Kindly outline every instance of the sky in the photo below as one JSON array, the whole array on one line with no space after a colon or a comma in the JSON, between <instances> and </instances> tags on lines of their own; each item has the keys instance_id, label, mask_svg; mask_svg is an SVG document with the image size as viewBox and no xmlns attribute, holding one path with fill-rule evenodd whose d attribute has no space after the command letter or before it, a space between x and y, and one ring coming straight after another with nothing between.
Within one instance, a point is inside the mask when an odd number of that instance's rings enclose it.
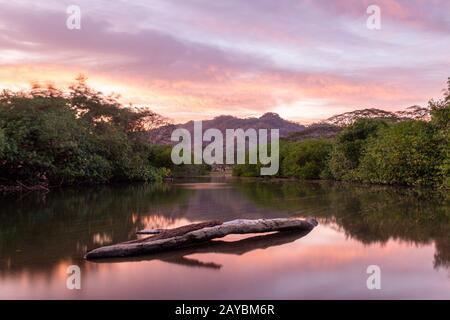
<instances>
[{"instance_id":1,"label":"sky","mask_svg":"<svg viewBox=\"0 0 450 320\"><path fill-rule=\"evenodd\" d=\"M450 71L450 0L260 0L256 1L234 0L39 0L0 1L0 89L28 89L31 83L51 83L65 88L80 74L86 75L90 85L106 93L120 93L122 102L147 106L177 123L189 120L209 119L224 114L242 117L259 116L266 112L275 112L290 120L308 124L340 113L363 108L378 108L395 111L414 105L426 105L429 98L440 98ZM81 29L69 29L66 25L69 5L77 5L80 9ZM367 22L373 12L366 13L370 4L380 8L380 29L367 28Z\"/></svg>"}]
</instances>

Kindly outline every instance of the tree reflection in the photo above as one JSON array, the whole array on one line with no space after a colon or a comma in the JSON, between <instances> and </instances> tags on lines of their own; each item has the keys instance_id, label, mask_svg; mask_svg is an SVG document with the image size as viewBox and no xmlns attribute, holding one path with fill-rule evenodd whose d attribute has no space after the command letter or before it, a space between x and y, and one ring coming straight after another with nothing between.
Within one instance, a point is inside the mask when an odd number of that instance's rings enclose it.
<instances>
[{"instance_id":1,"label":"tree reflection","mask_svg":"<svg viewBox=\"0 0 450 320\"><path fill-rule=\"evenodd\" d=\"M323 224L334 223L348 236L364 244L385 243L391 239L405 241L418 245L435 244L434 267L450 268L450 215L448 198L426 190L369 186L339 183L236 179L224 186L217 184L212 188L203 182L193 186L197 181L191 181L190 187L172 184L149 185L145 184L106 186L78 189L64 189L44 195L32 194L24 196L0 196L0 276L20 271L48 272L62 262L75 263L85 267L84 255L87 250L104 245L135 239L137 229L168 228L191 222L217 219L225 221L240 218L270 218L291 216L314 216ZM214 241L203 246L141 259L157 259L171 263L212 268L220 268L215 264L192 259L189 255L196 253L227 253L240 255L258 248L262 249L294 241L303 235L283 233L250 238L234 242Z\"/></svg>"},{"instance_id":2,"label":"tree reflection","mask_svg":"<svg viewBox=\"0 0 450 320\"><path fill-rule=\"evenodd\" d=\"M182 200L188 198L191 191L173 187L168 184L137 184L125 186L95 187L81 190L73 189L66 189L49 193L43 198L38 194L30 194L25 197L9 196L0 198L1 211L0 216L0 270L18 271L29 268L44 270L64 259L81 263L85 252L89 249L112 242L121 242L134 237L137 230L147 227L146 223L149 216L156 220L163 227L168 227L183 216L184 209Z\"/></svg>"},{"instance_id":3,"label":"tree reflection","mask_svg":"<svg viewBox=\"0 0 450 320\"><path fill-rule=\"evenodd\" d=\"M436 248L434 266L448 268L450 264L450 209L448 196L431 190L360 185L343 183L321 182L274 182L246 180L235 182L235 186L244 194L258 205L284 211L297 215L314 216L322 223L336 223L348 236L365 244L384 243L391 239L405 241L420 245L434 243Z\"/></svg>"}]
</instances>

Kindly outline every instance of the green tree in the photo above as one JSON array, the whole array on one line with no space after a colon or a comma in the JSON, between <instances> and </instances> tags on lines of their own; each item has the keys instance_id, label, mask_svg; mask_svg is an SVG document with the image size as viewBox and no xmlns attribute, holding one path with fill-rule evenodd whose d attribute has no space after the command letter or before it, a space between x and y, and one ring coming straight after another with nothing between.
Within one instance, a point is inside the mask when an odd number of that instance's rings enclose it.
<instances>
[{"instance_id":1,"label":"green tree","mask_svg":"<svg viewBox=\"0 0 450 320\"><path fill-rule=\"evenodd\" d=\"M161 171L154 162L152 145L143 138L146 130L162 123L165 119L147 109L138 109L121 105L116 96L106 96L88 87L84 78L79 78L77 83L66 93L51 86L43 87L35 85L28 91L19 92L3 91L0 95L0 175L2 182L14 183L18 181L25 183L58 185L80 183L99 183L115 180L152 180L161 178Z\"/></svg>"},{"instance_id":2,"label":"green tree","mask_svg":"<svg viewBox=\"0 0 450 320\"><path fill-rule=\"evenodd\" d=\"M415 186L432 186L441 184L443 178L440 166L444 158L444 153L442 139L436 135L436 130L434 126L424 121L405 121L381 130L378 135L369 139L365 148L356 176L363 181L372 183L393 184Z\"/></svg>"},{"instance_id":3,"label":"green tree","mask_svg":"<svg viewBox=\"0 0 450 320\"><path fill-rule=\"evenodd\" d=\"M5 150L7 146L6 143L6 137L3 129L0 128L0 157L2 157Z\"/></svg>"},{"instance_id":4,"label":"green tree","mask_svg":"<svg viewBox=\"0 0 450 320\"><path fill-rule=\"evenodd\" d=\"M302 142L290 143L285 144L281 150L282 155L281 158L281 176L296 177L302 179L319 179L326 170L328 161L328 158L332 148L331 142L319 139L303 140Z\"/></svg>"},{"instance_id":5,"label":"green tree","mask_svg":"<svg viewBox=\"0 0 450 320\"><path fill-rule=\"evenodd\" d=\"M440 100L436 101L432 100L429 103L429 107L431 110L431 122L439 129L439 133L438 133L443 141L444 147L444 153L445 157L440 167L442 174L444 178L443 185L444 188L450 188L450 76L447 82L447 88L444 93L444 98Z\"/></svg>"},{"instance_id":6,"label":"green tree","mask_svg":"<svg viewBox=\"0 0 450 320\"><path fill-rule=\"evenodd\" d=\"M450 130L450 76L447 82L447 88L444 93L444 98L440 100L436 101L431 99L429 103L429 107L431 110L431 115L432 123L434 124L444 132L448 134Z\"/></svg>"},{"instance_id":7,"label":"green tree","mask_svg":"<svg viewBox=\"0 0 450 320\"><path fill-rule=\"evenodd\" d=\"M330 157L329 166L331 173L335 179L350 179L354 169L358 167L362 151L368 138L377 134L378 130L388 126L387 122L385 120L377 119L360 119L343 130L337 137Z\"/></svg>"}]
</instances>

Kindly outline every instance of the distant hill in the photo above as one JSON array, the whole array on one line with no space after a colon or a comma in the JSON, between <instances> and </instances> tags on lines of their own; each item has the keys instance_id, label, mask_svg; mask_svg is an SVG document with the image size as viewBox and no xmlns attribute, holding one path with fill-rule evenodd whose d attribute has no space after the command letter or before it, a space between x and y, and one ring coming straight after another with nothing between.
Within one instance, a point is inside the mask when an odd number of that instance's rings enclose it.
<instances>
[{"instance_id":1,"label":"distant hill","mask_svg":"<svg viewBox=\"0 0 450 320\"><path fill-rule=\"evenodd\" d=\"M267 113L258 118L254 117L248 118L238 118L233 116L227 115L218 116L211 120L206 120L202 121L203 131L212 128L219 129L224 135L226 129L236 129L240 128L245 130L250 128L259 129L280 129L280 137L292 141L299 141L313 138L333 138L345 127L362 118L383 119L394 122L402 121L410 119L429 119L429 109L418 106L412 106L402 111L392 112L374 108L357 110L336 115L320 122L306 126L281 118L277 113ZM193 133L194 122L190 121L183 124L173 125L168 125L152 130L148 133L150 140L155 143L162 144L171 144L170 138L172 131L178 128L184 128Z\"/></svg>"},{"instance_id":2,"label":"distant hill","mask_svg":"<svg viewBox=\"0 0 450 320\"><path fill-rule=\"evenodd\" d=\"M277 113L267 113L258 118L254 117L248 118L238 118L233 116L225 115L215 117L214 119L202 121L203 131L204 131L210 128L215 128L220 130L225 136L225 129L236 129L240 128L245 130L251 128L258 130L259 129L280 129L280 137L287 137L290 133L297 132L304 130L306 127L300 124L283 119ZM175 125L167 125L150 131L149 134L150 140L155 143L164 144L171 144L170 138L172 131L177 128L182 128L186 129L193 134L194 122L190 121L186 123Z\"/></svg>"},{"instance_id":3,"label":"distant hill","mask_svg":"<svg viewBox=\"0 0 450 320\"><path fill-rule=\"evenodd\" d=\"M308 126L302 131L294 132L289 133L285 140L294 141L300 141L308 139L330 138L334 138L338 133L342 131L342 127L336 125L325 123L315 123Z\"/></svg>"},{"instance_id":4,"label":"distant hill","mask_svg":"<svg viewBox=\"0 0 450 320\"><path fill-rule=\"evenodd\" d=\"M425 120L429 119L429 109L427 108L415 105L407 108L402 111L392 112L374 108L354 110L354 111L344 113L333 116L323 121L322 123L334 125L342 127L349 125L359 119L366 118L378 119L382 119L395 122L402 121L410 119L418 119Z\"/></svg>"},{"instance_id":5,"label":"distant hill","mask_svg":"<svg viewBox=\"0 0 450 320\"><path fill-rule=\"evenodd\" d=\"M381 119L392 122L396 122L414 119L428 120L430 116L428 108L417 106L412 106L400 111L392 112L374 108L356 110L336 115L320 122L309 125L304 130L297 132L293 132L287 135L286 139L292 141L299 141L307 139L324 138L333 138L345 127L352 124L359 119Z\"/></svg>"}]
</instances>

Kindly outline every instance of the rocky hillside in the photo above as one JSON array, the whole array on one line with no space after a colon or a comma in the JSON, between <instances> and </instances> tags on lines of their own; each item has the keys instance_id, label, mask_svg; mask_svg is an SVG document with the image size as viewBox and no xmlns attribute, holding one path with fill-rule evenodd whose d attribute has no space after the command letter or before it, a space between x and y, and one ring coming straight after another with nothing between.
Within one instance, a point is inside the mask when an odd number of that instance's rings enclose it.
<instances>
[{"instance_id":1,"label":"rocky hillside","mask_svg":"<svg viewBox=\"0 0 450 320\"><path fill-rule=\"evenodd\" d=\"M233 116L223 115L210 120L206 120L202 121L203 131L204 131L210 128L215 128L220 130L224 135L226 129L236 129L240 128L245 130L251 128L256 129L280 129L280 137L287 137L290 133L299 132L305 129L305 126L284 119L275 113L267 113L258 118L254 117L248 118L238 118ZM170 138L172 131L177 128L184 128L193 134L194 122L190 121L186 123L175 125L169 125L152 130L149 135L152 142L162 144L171 144Z\"/></svg>"}]
</instances>

